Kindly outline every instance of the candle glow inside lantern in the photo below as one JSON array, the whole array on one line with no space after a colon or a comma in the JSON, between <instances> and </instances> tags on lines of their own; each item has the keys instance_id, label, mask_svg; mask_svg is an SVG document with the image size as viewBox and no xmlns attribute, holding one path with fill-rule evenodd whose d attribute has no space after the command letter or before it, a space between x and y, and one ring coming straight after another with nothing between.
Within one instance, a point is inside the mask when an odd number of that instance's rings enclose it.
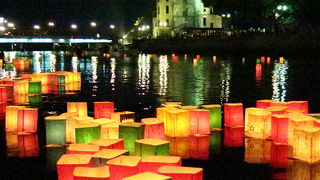
<instances>
[{"instance_id":1,"label":"candle glow inside lantern","mask_svg":"<svg viewBox=\"0 0 320 180\"><path fill-rule=\"evenodd\" d=\"M140 123L128 122L124 122L126 123L121 123L119 126L119 138L124 140L124 148L129 150L129 154L132 155L134 154L135 146L135 141L139 139L143 139L144 137L144 124Z\"/></svg>"},{"instance_id":2,"label":"candle glow inside lantern","mask_svg":"<svg viewBox=\"0 0 320 180\"><path fill-rule=\"evenodd\" d=\"M163 166L158 169L158 173L164 175L172 177L172 179L177 180L202 180L203 178L203 169L201 168L190 167L174 166Z\"/></svg>"},{"instance_id":3,"label":"candle glow inside lantern","mask_svg":"<svg viewBox=\"0 0 320 180\"><path fill-rule=\"evenodd\" d=\"M99 151L99 147L98 145L86 144L70 144L68 148L67 146L67 153L70 154L93 154L98 152Z\"/></svg>"},{"instance_id":4,"label":"candle glow inside lantern","mask_svg":"<svg viewBox=\"0 0 320 180\"><path fill-rule=\"evenodd\" d=\"M190 120L189 111L180 109L175 109L177 110L171 110L166 113L167 117L166 116L165 127L165 134L168 136L174 137L178 137L189 136L190 134Z\"/></svg>"},{"instance_id":5,"label":"candle glow inside lantern","mask_svg":"<svg viewBox=\"0 0 320 180\"><path fill-rule=\"evenodd\" d=\"M87 116L88 115L87 110L87 102L67 102L67 112L77 112L79 117L83 116Z\"/></svg>"},{"instance_id":6,"label":"candle glow inside lantern","mask_svg":"<svg viewBox=\"0 0 320 180\"><path fill-rule=\"evenodd\" d=\"M142 124L143 122L145 126L144 133L144 138L148 138L159 139L165 140L164 127L164 122L159 120L155 118L145 118L141 120Z\"/></svg>"},{"instance_id":7,"label":"candle glow inside lantern","mask_svg":"<svg viewBox=\"0 0 320 180\"><path fill-rule=\"evenodd\" d=\"M300 113L288 113L289 120L288 137L288 143L289 145L293 145L295 140L294 135L294 129L301 127L312 127L316 118L315 118L311 116Z\"/></svg>"},{"instance_id":8,"label":"candle glow inside lantern","mask_svg":"<svg viewBox=\"0 0 320 180\"><path fill-rule=\"evenodd\" d=\"M246 108L246 115L245 134L246 136L258 138L266 138L270 137L271 133L271 112L265 109L257 108Z\"/></svg>"},{"instance_id":9,"label":"candle glow inside lantern","mask_svg":"<svg viewBox=\"0 0 320 180\"><path fill-rule=\"evenodd\" d=\"M182 165L182 161L181 157L177 156L147 156L143 158L142 159L140 165L140 172L152 172L156 173L158 169L162 166L166 165L171 166L180 166Z\"/></svg>"},{"instance_id":10,"label":"candle glow inside lantern","mask_svg":"<svg viewBox=\"0 0 320 180\"><path fill-rule=\"evenodd\" d=\"M101 139L115 139L119 138L119 123L109 123L101 125Z\"/></svg>"},{"instance_id":11,"label":"candle glow inside lantern","mask_svg":"<svg viewBox=\"0 0 320 180\"><path fill-rule=\"evenodd\" d=\"M94 102L94 117L95 119L104 118L110 119L111 117L111 113L115 112L114 111L114 103L112 102Z\"/></svg>"},{"instance_id":12,"label":"candle glow inside lantern","mask_svg":"<svg viewBox=\"0 0 320 180\"><path fill-rule=\"evenodd\" d=\"M290 101L288 107L291 110L299 110L303 112L304 114L308 114L309 110L308 109L308 101Z\"/></svg>"},{"instance_id":13,"label":"candle glow inside lantern","mask_svg":"<svg viewBox=\"0 0 320 180\"><path fill-rule=\"evenodd\" d=\"M210 112L209 110L201 109L191 109L190 111L189 109L190 121L190 133L191 135L204 134L210 134Z\"/></svg>"},{"instance_id":14,"label":"candle glow inside lantern","mask_svg":"<svg viewBox=\"0 0 320 180\"><path fill-rule=\"evenodd\" d=\"M18 135L18 143L19 153L19 157L34 157L39 156L40 151L38 139L38 135L36 134L24 134L22 135Z\"/></svg>"},{"instance_id":15,"label":"candle glow inside lantern","mask_svg":"<svg viewBox=\"0 0 320 180\"><path fill-rule=\"evenodd\" d=\"M122 112L117 112L111 113L111 119L116 120L116 122L120 123L125 122L134 122L135 120L135 113L133 112L128 111L124 111Z\"/></svg>"},{"instance_id":16,"label":"candle glow inside lantern","mask_svg":"<svg viewBox=\"0 0 320 180\"><path fill-rule=\"evenodd\" d=\"M49 117L45 117L46 136L46 144L49 145L62 145L66 144L66 118L62 118L58 116L47 116Z\"/></svg>"},{"instance_id":17,"label":"candle glow inside lantern","mask_svg":"<svg viewBox=\"0 0 320 180\"><path fill-rule=\"evenodd\" d=\"M131 176L136 174L139 173L140 167L139 165L141 160L141 157L137 156L119 156L119 157L112 159L107 162L107 166L109 166L110 174L110 179L115 180L122 180L123 178Z\"/></svg>"},{"instance_id":18,"label":"candle glow inside lantern","mask_svg":"<svg viewBox=\"0 0 320 180\"><path fill-rule=\"evenodd\" d=\"M316 162L320 160L320 128L314 127L299 127L294 130L293 158L294 156L294 158L298 159L312 163Z\"/></svg>"},{"instance_id":19,"label":"candle glow inside lantern","mask_svg":"<svg viewBox=\"0 0 320 180\"><path fill-rule=\"evenodd\" d=\"M12 101L14 96L14 86L10 84L0 84L0 88L2 87L6 88L6 97L7 97L6 101Z\"/></svg>"},{"instance_id":20,"label":"candle glow inside lantern","mask_svg":"<svg viewBox=\"0 0 320 180\"><path fill-rule=\"evenodd\" d=\"M169 142L164 140L154 139L141 139L135 141L135 155L138 156L144 157L152 155L161 155L159 156L169 155Z\"/></svg>"},{"instance_id":21,"label":"candle glow inside lantern","mask_svg":"<svg viewBox=\"0 0 320 180\"><path fill-rule=\"evenodd\" d=\"M229 147L239 147L243 146L244 128L242 127L237 127L233 128L228 127L224 128L224 146Z\"/></svg>"},{"instance_id":22,"label":"candle glow inside lantern","mask_svg":"<svg viewBox=\"0 0 320 180\"><path fill-rule=\"evenodd\" d=\"M18 124L17 131L20 132L24 132L35 133L37 132L38 118L38 109L36 108L24 108L18 110Z\"/></svg>"},{"instance_id":23,"label":"candle glow inside lantern","mask_svg":"<svg viewBox=\"0 0 320 180\"><path fill-rule=\"evenodd\" d=\"M29 81L28 89L28 93L31 94L41 94L42 90L41 92L41 81Z\"/></svg>"},{"instance_id":24,"label":"candle glow inside lantern","mask_svg":"<svg viewBox=\"0 0 320 180\"><path fill-rule=\"evenodd\" d=\"M16 132L17 131L18 123L18 110L20 109L27 108L24 106L7 106L6 109L6 131L8 132L12 131Z\"/></svg>"},{"instance_id":25,"label":"candle glow inside lantern","mask_svg":"<svg viewBox=\"0 0 320 180\"><path fill-rule=\"evenodd\" d=\"M244 161L248 163L254 163L261 164L268 163L270 162L271 150L271 142L263 139L251 138L245 138L245 159Z\"/></svg>"},{"instance_id":26,"label":"candle glow inside lantern","mask_svg":"<svg viewBox=\"0 0 320 180\"><path fill-rule=\"evenodd\" d=\"M243 104L241 103L225 103L224 106L224 125L227 127L243 127L244 125L244 121Z\"/></svg>"},{"instance_id":27,"label":"candle glow inside lantern","mask_svg":"<svg viewBox=\"0 0 320 180\"><path fill-rule=\"evenodd\" d=\"M271 134L271 138L275 143L288 144L289 123L288 115L282 114L275 114L277 115L272 115L272 119Z\"/></svg>"},{"instance_id":28,"label":"candle glow inside lantern","mask_svg":"<svg viewBox=\"0 0 320 180\"><path fill-rule=\"evenodd\" d=\"M151 180L172 180L172 178L171 177L158 174L150 172L142 172L144 173L140 173L129 177L123 178L123 180L148 180L146 179Z\"/></svg>"},{"instance_id":29,"label":"candle glow inside lantern","mask_svg":"<svg viewBox=\"0 0 320 180\"><path fill-rule=\"evenodd\" d=\"M279 144L271 143L271 157L270 162L272 167L277 168L286 168L288 165L288 152L289 148L288 145Z\"/></svg>"},{"instance_id":30,"label":"candle glow inside lantern","mask_svg":"<svg viewBox=\"0 0 320 180\"><path fill-rule=\"evenodd\" d=\"M100 150L105 149L124 149L124 140L122 139L101 139L94 141L88 144L98 145L100 149Z\"/></svg>"},{"instance_id":31,"label":"candle glow inside lantern","mask_svg":"<svg viewBox=\"0 0 320 180\"><path fill-rule=\"evenodd\" d=\"M166 122L166 120L167 114L166 116L167 111L172 110L178 109L176 108L171 108L163 107L159 107L161 108L157 108L156 111L156 118L161 121Z\"/></svg>"},{"instance_id":32,"label":"candle glow inside lantern","mask_svg":"<svg viewBox=\"0 0 320 180\"><path fill-rule=\"evenodd\" d=\"M257 100L256 102L256 106L257 108L261 108L266 109L266 108L271 106L271 102L274 102L274 100Z\"/></svg>"},{"instance_id":33,"label":"candle glow inside lantern","mask_svg":"<svg viewBox=\"0 0 320 180\"><path fill-rule=\"evenodd\" d=\"M87 154L66 154L62 156L61 156L56 165L57 166L58 180L73 180L73 172L76 167L90 167L91 165L91 155Z\"/></svg>"},{"instance_id":34,"label":"candle glow inside lantern","mask_svg":"<svg viewBox=\"0 0 320 180\"><path fill-rule=\"evenodd\" d=\"M120 149L103 149L98 152L97 152L92 155L92 162L93 166L97 167L98 166L105 166L107 161L108 161L117 157L124 155L129 155L129 151L128 150Z\"/></svg>"},{"instance_id":35,"label":"candle glow inside lantern","mask_svg":"<svg viewBox=\"0 0 320 180\"><path fill-rule=\"evenodd\" d=\"M85 144L86 144L99 139L101 138L101 127L99 123L90 122L87 122L83 123L79 123L75 128L75 133L76 143Z\"/></svg>"},{"instance_id":36,"label":"candle glow inside lantern","mask_svg":"<svg viewBox=\"0 0 320 180\"><path fill-rule=\"evenodd\" d=\"M197 135L195 136L190 136L189 139L189 154L190 158L202 160L208 160L209 158L209 154L210 136L208 135Z\"/></svg>"},{"instance_id":37,"label":"candle glow inside lantern","mask_svg":"<svg viewBox=\"0 0 320 180\"><path fill-rule=\"evenodd\" d=\"M202 106L204 109L208 109L210 112L210 129L217 130L221 130L222 126L221 108L221 105L216 104L213 104L211 105L202 105Z\"/></svg>"},{"instance_id":38,"label":"candle glow inside lantern","mask_svg":"<svg viewBox=\"0 0 320 180\"><path fill-rule=\"evenodd\" d=\"M190 157L189 154L190 150L189 141L189 137L169 137L166 139L168 139L170 146L170 155L175 156L179 156L184 159L188 159Z\"/></svg>"},{"instance_id":39,"label":"candle glow inside lantern","mask_svg":"<svg viewBox=\"0 0 320 180\"><path fill-rule=\"evenodd\" d=\"M101 166L103 167L76 167L73 172L73 174L74 180L109 180L110 173L109 172L109 167L105 166Z\"/></svg>"},{"instance_id":40,"label":"candle glow inside lantern","mask_svg":"<svg viewBox=\"0 0 320 180\"><path fill-rule=\"evenodd\" d=\"M29 88L29 81L25 80L20 80L22 81L17 81L16 83L16 87L15 85L14 90L15 94L28 94Z\"/></svg>"}]
</instances>

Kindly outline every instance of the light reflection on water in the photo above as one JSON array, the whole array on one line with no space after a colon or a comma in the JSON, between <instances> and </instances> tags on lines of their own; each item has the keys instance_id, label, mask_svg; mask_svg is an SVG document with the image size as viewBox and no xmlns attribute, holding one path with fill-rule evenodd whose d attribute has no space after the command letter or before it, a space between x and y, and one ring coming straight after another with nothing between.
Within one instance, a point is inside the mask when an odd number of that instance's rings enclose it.
<instances>
[{"instance_id":1,"label":"light reflection on water","mask_svg":"<svg viewBox=\"0 0 320 180\"><path fill-rule=\"evenodd\" d=\"M288 77L287 76L288 70L288 66L285 62L285 64L276 63L274 67L274 69L272 73L273 74L272 76L273 94L272 99L278 101L283 102L286 100L287 86L287 81Z\"/></svg>"}]
</instances>

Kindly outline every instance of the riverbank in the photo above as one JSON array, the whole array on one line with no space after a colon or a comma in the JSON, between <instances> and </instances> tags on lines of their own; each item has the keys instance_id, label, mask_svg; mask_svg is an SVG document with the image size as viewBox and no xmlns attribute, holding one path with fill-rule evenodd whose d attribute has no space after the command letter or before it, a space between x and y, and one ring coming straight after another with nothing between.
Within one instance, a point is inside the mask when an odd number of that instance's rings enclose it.
<instances>
[{"instance_id":1,"label":"riverbank","mask_svg":"<svg viewBox=\"0 0 320 180\"><path fill-rule=\"evenodd\" d=\"M260 54L295 55L305 55L320 54L320 33L300 34L293 33L295 34L284 34L250 35L234 37L219 38L197 39L164 39L144 40L134 41L133 47L138 49L144 52L151 53L166 53L170 52L181 53L191 53L200 52L220 54L230 53L235 54L243 54L247 53L254 54Z\"/></svg>"}]
</instances>

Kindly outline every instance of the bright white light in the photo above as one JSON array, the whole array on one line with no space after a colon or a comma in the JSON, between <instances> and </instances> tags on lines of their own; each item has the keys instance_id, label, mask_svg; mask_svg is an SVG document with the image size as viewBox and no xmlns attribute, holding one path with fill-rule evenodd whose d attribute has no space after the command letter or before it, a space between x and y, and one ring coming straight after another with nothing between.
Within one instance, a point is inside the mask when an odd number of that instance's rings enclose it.
<instances>
[{"instance_id":1,"label":"bright white light","mask_svg":"<svg viewBox=\"0 0 320 180\"><path fill-rule=\"evenodd\" d=\"M8 27L13 28L15 26L14 23L10 22L8 23Z\"/></svg>"},{"instance_id":2,"label":"bright white light","mask_svg":"<svg viewBox=\"0 0 320 180\"><path fill-rule=\"evenodd\" d=\"M222 13L222 17L225 17L227 15L223 14Z\"/></svg>"},{"instance_id":3,"label":"bright white light","mask_svg":"<svg viewBox=\"0 0 320 180\"><path fill-rule=\"evenodd\" d=\"M125 39L127 38L127 35L123 35L122 38Z\"/></svg>"},{"instance_id":4,"label":"bright white light","mask_svg":"<svg viewBox=\"0 0 320 180\"><path fill-rule=\"evenodd\" d=\"M282 6L282 10L286 11L287 9L288 11L288 6L284 5Z\"/></svg>"},{"instance_id":5,"label":"bright white light","mask_svg":"<svg viewBox=\"0 0 320 180\"><path fill-rule=\"evenodd\" d=\"M4 17L0 17L0 23L4 23L4 19L5 21Z\"/></svg>"},{"instance_id":6,"label":"bright white light","mask_svg":"<svg viewBox=\"0 0 320 180\"><path fill-rule=\"evenodd\" d=\"M48 26L52 27L56 25L52 22L50 22L49 21Z\"/></svg>"},{"instance_id":7,"label":"bright white light","mask_svg":"<svg viewBox=\"0 0 320 180\"><path fill-rule=\"evenodd\" d=\"M277 8L279 10L283 9L282 8L282 5L278 5Z\"/></svg>"},{"instance_id":8,"label":"bright white light","mask_svg":"<svg viewBox=\"0 0 320 180\"><path fill-rule=\"evenodd\" d=\"M139 26L138 31L142 31L142 28L140 27Z\"/></svg>"},{"instance_id":9,"label":"bright white light","mask_svg":"<svg viewBox=\"0 0 320 180\"><path fill-rule=\"evenodd\" d=\"M4 22L5 23L9 22L5 19Z\"/></svg>"},{"instance_id":10,"label":"bright white light","mask_svg":"<svg viewBox=\"0 0 320 180\"><path fill-rule=\"evenodd\" d=\"M100 38L100 34L96 34L96 37L99 38Z\"/></svg>"},{"instance_id":11,"label":"bright white light","mask_svg":"<svg viewBox=\"0 0 320 180\"><path fill-rule=\"evenodd\" d=\"M143 32L146 28L144 25L143 25L141 28Z\"/></svg>"},{"instance_id":12,"label":"bright white light","mask_svg":"<svg viewBox=\"0 0 320 180\"><path fill-rule=\"evenodd\" d=\"M146 29L150 29L150 26L148 25L147 24Z\"/></svg>"},{"instance_id":13,"label":"bright white light","mask_svg":"<svg viewBox=\"0 0 320 180\"><path fill-rule=\"evenodd\" d=\"M73 29L77 29L77 25L76 24L72 24L71 27Z\"/></svg>"},{"instance_id":14,"label":"bright white light","mask_svg":"<svg viewBox=\"0 0 320 180\"><path fill-rule=\"evenodd\" d=\"M90 23L91 27L96 27L97 26L96 22L92 22Z\"/></svg>"},{"instance_id":15,"label":"bright white light","mask_svg":"<svg viewBox=\"0 0 320 180\"><path fill-rule=\"evenodd\" d=\"M163 25L166 26L168 25L167 22L164 22Z\"/></svg>"},{"instance_id":16,"label":"bright white light","mask_svg":"<svg viewBox=\"0 0 320 180\"><path fill-rule=\"evenodd\" d=\"M230 12L229 14L228 12L227 17L230 18L231 16Z\"/></svg>"},{"instance_id":17,"label":"bright white light","mask_svg":"<svg viewBox=\"0 0 320 180\"><path fill-rule=\"evenodd\" d=\"M41 29L40 28L40 26L38 25L34 25L33 28L37 30Z\"/></svg>"},{"instance_id":18,"label":"bright white light","mask_svg":"<svg viewBox=\"0 0 320 180\"><path fill-rule=\"evenodd\" d=\"M278 18L280 16L279 13L275 13L275 17Z\"/></svg>"},{"instance_id":19,"label":"bright white light","mask_svg":"<svg viewBox=\"0 0 320 180\"><path fill-rule=\"evenodd\" d=\"M115 29L115 25L111 24L110 27L111 29Z\"/></svg>"},{"instance_id":20,"label":"bright white light","mask_svg":"<svg viewBox=\"0 0 320 180\"><path fill-rule=\"evenodd\" d=\"M5 31L7 29L3 26L0 26L0 31Z\"/></svg>"}]
</instances>

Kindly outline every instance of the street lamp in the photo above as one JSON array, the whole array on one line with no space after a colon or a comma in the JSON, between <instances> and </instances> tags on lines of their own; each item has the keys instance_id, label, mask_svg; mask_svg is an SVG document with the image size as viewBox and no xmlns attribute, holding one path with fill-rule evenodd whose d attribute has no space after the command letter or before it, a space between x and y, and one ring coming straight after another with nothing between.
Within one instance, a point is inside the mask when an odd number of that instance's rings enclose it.
<instances>
[{"instance_id":1,"label":"street lamp","mask_svg":"<svg viewBox=\"0 0 320 180\"><path fill-rule=\"evenodd\" d=\"M41 29L40 28L40 26L38 25L34 25L33 28L37 30Z\"/></svg>"},{"instance_id":2,"label":"street lamp","mask_svg":"<svg viewBox=\"0 0 320 180\"><path fill-rule=\"evenodd\" d=\"M52 27L55 26L54 22L50 22L49 21L48 26Z\"/></svg>"},{"instance_id":3,"label":"street lamp","mask_svg":"<svg viewBox=\"0 0 320 180\"><path fill-rule=\"evenodd\" d=\"M111 24L110 27L111 29L115 29L115 25L113 24Z\"/></svg>"},{"instance_id":4,"label":"street lamp","mask_svg":"<svg viewBox=\"0 0 320 180\"><path fill-rule=\"evenodd\" d=\"M75 24L71 24L70 28L71 26L71 29L75 29L73 30L77 29L77 25Z\"/></svg>"},{"instance_id":5,"label":"street lamp","mask_svg":"<svg viewBox=\"0 0 320 180\"><path fill-rule=\"evenodd\" d=\"M7 24L8 27L13 28L15 27L14 23L10 22Z\"/></svg>"},{"instance_id":6,"label":"street lamp","mask_svg":"<svg viewBox=\"0 0 320 180\"><path fill-rule=\"evenodd\" d=\"M5 31L7 29L3 26L0 26L0 31Z\"/></svg>"},{"instance_id":7,"label":"street lamp","mask_svg":"<svg viewBox=\"0 0 320 180\"><path fill-rule=\"evenodd\" d=\"M91 27L96 27L97 26L96 22L92 22L90 23Z\"/></svg>"}]
</instances>

